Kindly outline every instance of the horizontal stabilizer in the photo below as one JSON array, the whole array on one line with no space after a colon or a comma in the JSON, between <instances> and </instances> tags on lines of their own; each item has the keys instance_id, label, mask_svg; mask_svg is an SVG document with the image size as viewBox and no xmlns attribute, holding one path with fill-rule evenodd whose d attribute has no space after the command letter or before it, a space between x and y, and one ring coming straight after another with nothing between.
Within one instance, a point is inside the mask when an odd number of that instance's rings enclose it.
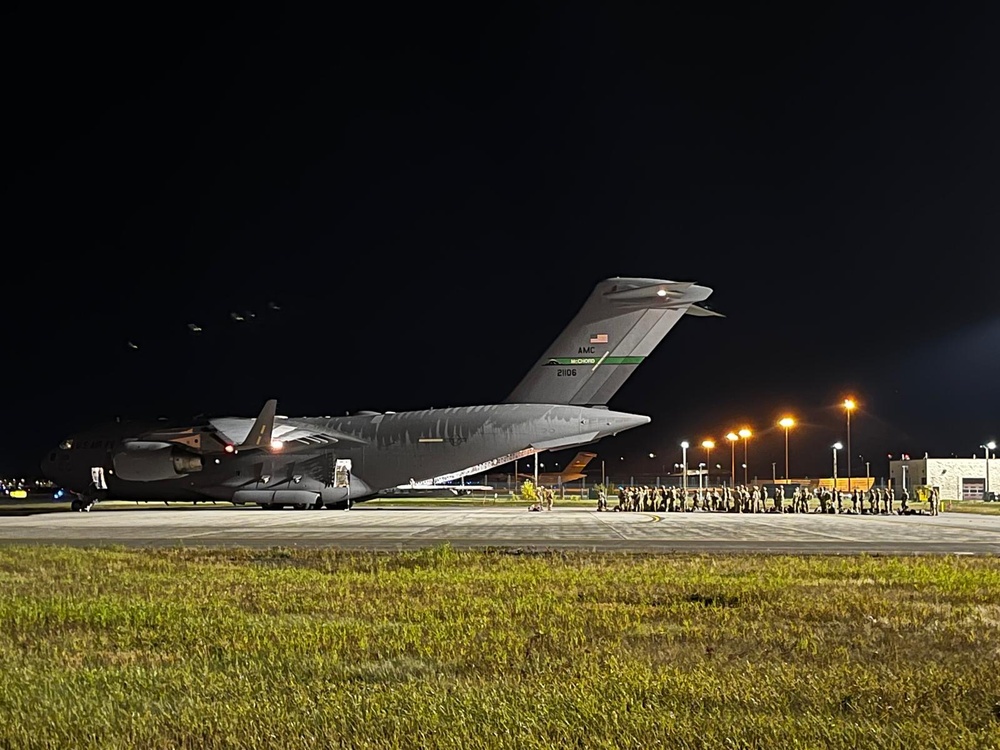
<instances>
[{"instance_id":1,"label":"horizontal stabilizer","mask_svg":"<svg viewBox=\"0 0 1000 750\"><path fill-rule=\"evenodd\" d=\"M534 449L539 451L546 450L557 450L590 443L596 441L600 433L595 431L595 432L583 434L562 438L545 441L532 441L530 445Z\"/></svg>"}]
</instances>

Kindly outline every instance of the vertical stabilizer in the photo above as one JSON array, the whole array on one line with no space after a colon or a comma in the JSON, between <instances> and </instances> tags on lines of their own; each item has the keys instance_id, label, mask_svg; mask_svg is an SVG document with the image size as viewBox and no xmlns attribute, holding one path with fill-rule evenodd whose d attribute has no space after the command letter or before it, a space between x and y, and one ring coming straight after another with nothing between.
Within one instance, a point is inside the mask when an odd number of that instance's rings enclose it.
<instances>
[{"instance_id":1,"label":"vertical stabilizer","mask_svg":"<svg viewBox=\"0 0 1000 750\"><path fill-rule=\"evenodd\" d=\"M601 281L572 321L507 398L505 403L533 403L591 405L605 405L635 369L652 351L685 313L708 315L716 314L696 305L709 297L712 290L694 283L642 278L616 278Z\"/></svg>"},{"instance_id":2,"label":"vertical stabilizer","mask_svg":"<svg viewBox=\"0 0 1000 750\"><path fill-rule=\"evenodd\" d=\"M597 455L596 453L580 451L576 455L560 474L560 479L562 483L570 482L585 476L584 471L586 467Z\"/></svg>"}]
</instances>

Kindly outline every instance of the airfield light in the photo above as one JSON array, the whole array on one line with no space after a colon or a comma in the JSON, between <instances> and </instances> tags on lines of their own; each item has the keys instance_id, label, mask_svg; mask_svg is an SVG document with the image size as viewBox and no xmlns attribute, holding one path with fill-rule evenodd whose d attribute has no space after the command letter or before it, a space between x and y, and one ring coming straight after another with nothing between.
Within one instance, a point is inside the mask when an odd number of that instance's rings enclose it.
<instances>
[{"instance_id":1,"label":"airfield light","mask_svg":"<svg viewBox=\"0 0 1000 750\"><path fill-rule=\"evenodd\" d=\"M789 480L788 437L788 431L795 423L793 418L786 416L777 423L784 428L785 440L785 478L786 484Z\"/></svg>"},{"instance_id":2,"label":"airfield light","mask_svg":"<svg viewBox=\"0 0 1000 750\"><path fill-rule=\"evenodd\" d=\"M852 478L851 465L851 413L856 407L856 403L853 398L849 397L844 400L843 405L846 411L847 429L847 459L848 481L848 493L851 489Z\"/></svg>"},{"instance_id":3,"label":"airfield light","mask_svg":"<svg viewBox=\"0 0 1000 750\"><path fill-rule=\"evenodd\" d=\"M748 438L752 436L752 431L748 428L743 428L739 430L738 435L743 439L744 449L744 461L743 465L744 471L744 485L748 484Z\"/></svg>"},{"instance_id":4,"label":"airfield light","mask_svg":"<svg viewBox=\"0 0 1000 750\"><path fill-rule=\"evenodd\" d=\"M715 442L711 439L707 439L702 442L702 446L706 451L706 464L708 468L708 475L706 478L706 486L708 486L708 482L707 480L710 475L711 464L710 461L711 450L715 447Z\"/></svg>"},{"instance_id":5,"label":"airfield light","mask_svg":"<svg viewBox=\"0 0 1000 750\"><path fill-rule=\"evenodd\" d=\"M682 491L686 502L687 496L687 450L689 446L689 441L682 441L680 444L682 448Z\"/></svg>"},{"instance_id":6,"label":"airfield light","mask_svg":"<svg viewBox=\"0 0 1000 750\"><path fill-rule=\"evenodd\" d=\"M989 466L990 452L996 449L996 442L991 440L981 446L986 450L986 468L984 488L984 499L989 499Z\"/></svg>"},{"instance_id":7,"label":"airfield light","mask_svg":"<svg viewBox=\"0 0 1000 750\"><path fill-rule=\"evenodd\" d=\"M731 487L735 486L735 445L739 438L739 436L734 432L730 431L726 436L726 439L730 441L731 445Z\"/></svg>"}]
</instances>

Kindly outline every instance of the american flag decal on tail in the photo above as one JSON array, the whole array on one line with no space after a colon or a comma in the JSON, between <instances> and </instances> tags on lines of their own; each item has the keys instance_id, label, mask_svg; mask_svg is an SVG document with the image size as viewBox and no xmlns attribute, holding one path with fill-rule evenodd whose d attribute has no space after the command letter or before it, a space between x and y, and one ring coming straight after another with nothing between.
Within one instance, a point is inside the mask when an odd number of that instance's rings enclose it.
<instances>
[{"instance_id":1,"label":"american flag decal on tail","mask_svg":"<svg viewBox=\"0 0 1000 750\"><path fill-rule=\"evenodd\" d=\"M608 334L604 333L599 334L591 335L589 343L594 344L608 344Z\"/></svg>"}]
</instances>

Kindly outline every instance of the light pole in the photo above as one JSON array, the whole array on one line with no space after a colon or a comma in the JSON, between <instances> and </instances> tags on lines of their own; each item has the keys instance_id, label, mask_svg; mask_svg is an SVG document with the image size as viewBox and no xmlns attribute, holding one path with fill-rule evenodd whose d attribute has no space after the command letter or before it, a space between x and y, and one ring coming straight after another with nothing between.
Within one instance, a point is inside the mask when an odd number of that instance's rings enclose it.
<instances>
[{"instance_id":1,"label":"light pole","mask_svg":"<svg viewBox=\"0 0 1000 750\"><path fill-rule=\"evenodd\" d=\"M776 462L772 462L772 483L776 485Z\"/></svg>"},{"instance_id":2,"label":"light pole","mask_svg":"<svg viewBox=\"0 0 1000 750\"><path fill-rule=\"evenodd\" d=\"M785 483L788 483L789 479L788 439L789 429L795 425L794 419L786 416L779 421L779 425L784 428L785 444Z\"/></svg>"},{"instance_id":3,"label":"light pole","mask_svg":"<svg viewBox=\"0 0 1000 750\"><path fill-rule=\"evenodd\" d=\"M704 472L705 464L700 462L698 466L699 470L699 491L700 493L703 489L702 476Z\"/></svg>"},{"instance_id":4,"label":"light pole","mask_svg":"<svg viewBox=\"0 0 1000 750\"><path fill-rule=\"evenodd\" d=\"M735 444L739 437L735 432L729 432L726 436L727 440L729 440L731 444L731 455L732 453L731 462L731 488L735 486Z\"/></svg>"},{"instance_id":5,"label":"light pole","mask_svg":"<svg viewBox=\"0 0 1000 750\"><path fill-rule=\"evenodd\" d=\"M996 441L990 441L980 446L984 448L986 452L986 468L984 492L984 501L989 497L989 469L990 451L995 450L996 448Z\"/></svg>"},{"instance_id":6,"label":"light pole","mask_svg":"<svg viewBox=\"0 0 1000 750\"><path fill-rule=\"evenodd\" d=\"M838 492L837 477L837 470L838 466L837 457L837 451L843 448L843 445L838 441L832 445L833 453L833 478L834 492Z\"/></svg>"},{"instance_id":7,"label":"light pole","mask_svg":"<svg viewBox=\"0 0 1000 750\"><path fill-rule=\"evenodd\" d=\"M846 398L843 405L846 411L847 423L847 460L848 482L848 492L851 493L851 432L850 427L851 413L856 407L856 401L852 398Z\"/></svg>"},{"instance_id":8,"label":"light pole","mask_svg":"<svg viewBox=\"0 0 1000 750\"><path fill-rule=\"evenodd\" d=\"M750 428L744 428L739 430L738 435L743 439L744 449L744 462L743 466L744 470L744 485L748 485L748 440L752 435Z\"/></svg>"},{"instance_id":9,"label":"light pole","mask_svg":"<svg viewBox=\"0 0 1000 750\"><path fill-rule=\"evenodd\" d=\"M682 452L682 487L684 502L686 502L687 492L687 450L689 446L688 440L681 442Z\"/></svg>"},{"instance_id":10,"label":"light pole","mask_svg":"<svg viewBox=\"0 0 1000 750\"><path fill-rule=\"evenodd\" d=\"M702 444L706 451L706 465L708 473L706 477L706 488L710 484L709 480L710 476L710 458L711 450L715 447L715 443L713 439L705 439Z\"/></svg>"}]
</instances>

